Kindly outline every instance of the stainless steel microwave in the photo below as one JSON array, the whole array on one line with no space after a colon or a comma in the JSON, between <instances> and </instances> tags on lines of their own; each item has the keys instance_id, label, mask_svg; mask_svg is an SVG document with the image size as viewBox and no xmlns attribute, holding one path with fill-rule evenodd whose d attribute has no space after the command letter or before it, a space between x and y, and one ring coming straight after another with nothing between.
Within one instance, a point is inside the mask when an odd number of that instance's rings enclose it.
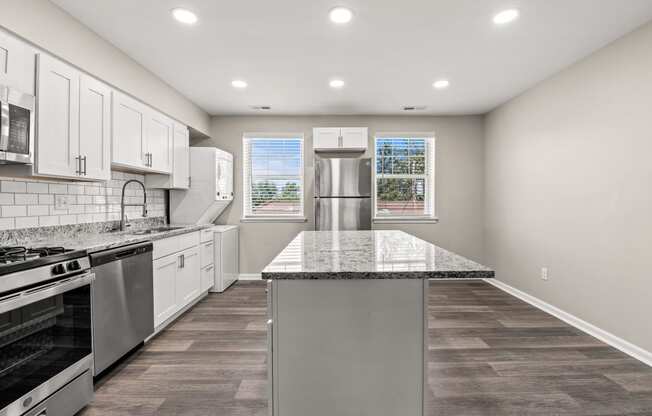
<instances>
[{"instance_id":1,"label":"stainless steel microwave","mask_svg":"<svg viewBox=\"0 0 652 416\"><path fill-rule=\"evenodd\" d=\"M33 141L34 131L34 120L35 98L34 96L22 93L12 88L0 85L0 164L32 164L34 160L34 145Z\"/></svg>"}]
</instances>

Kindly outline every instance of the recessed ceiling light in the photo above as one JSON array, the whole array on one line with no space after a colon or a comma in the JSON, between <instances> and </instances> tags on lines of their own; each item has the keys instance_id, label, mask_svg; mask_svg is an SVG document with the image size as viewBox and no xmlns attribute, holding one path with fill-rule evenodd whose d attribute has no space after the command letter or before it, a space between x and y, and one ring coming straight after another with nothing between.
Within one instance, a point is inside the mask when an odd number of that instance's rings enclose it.
<instances>
[{"instance_id":1,"label":"recessed ceiling light","mask_svg":"<svg viewBox=\"0 0 652 416\"><path fill-rule=\"evenodd\" d=\"M519 11L516 9L509 9L500 12L496 14L493 18L493 22L498 25L501 25L509 23L515 20L519 17Z\"/></svg>"},{"instance_id":2,"label":"recessed ceiling light","mask_svg":"<svg viewBox=\"0 0 652 416\"><path fill-rule=\"evenodd\" d=\"M343 80L339 79L334 79L329 82L330 87L332 88L336 88L338 89L344 87L345 84Z\"/></svg>"},{"instance_id":3,"label":"recessed ceiling light","mask_svg":"<svg viewBox=\"0 0 652 416\"><path fill-rule=\"evenodd\" d=\"M181 8L176 8L171 10L173 17L178 21L182 23L192 25L190 24L194 24L199 20L196 14L189 10Z\"/></svg>"},{"instance_id":4,"label":"recessed ceiling light","mask_svg":"<svg viewBox=\"0 0 652 416\"><path fill-rule=\"evenodd\" d=\"M433 85L434 88L439 90L448 88L450 86L450 82L449 81L445 79L441 79L434 82Z\"/></svg>"},{"instance_id":5,"label":"recessed ceiling light","mask_svg":"<svg viewBox=\"0 0 652 416\"><path fill-rule=\"evenodd\" d=\"M240 80L233 80L231 84L235 88L243 89L247 87L248 85L246 81Z\"/></svg>"},{"instance_id":6,"label":"recessed ceiling light","mask_svg":"<svg viewBox=\"0 0 652 416\"><path fill-rule=\"evenodd\" d=\"M349 9L344 7L335 7L329 12L329 16L331 21L337 24L343 24L347 23L351 21L353 16L353 12Z\"/></svg>"}]
</instances>

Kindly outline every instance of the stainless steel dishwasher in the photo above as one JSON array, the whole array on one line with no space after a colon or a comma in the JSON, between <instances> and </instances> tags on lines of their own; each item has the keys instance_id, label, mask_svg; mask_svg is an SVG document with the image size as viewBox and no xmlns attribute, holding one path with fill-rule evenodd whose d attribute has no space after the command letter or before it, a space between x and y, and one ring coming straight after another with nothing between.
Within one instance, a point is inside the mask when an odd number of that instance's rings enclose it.
<instances>
[{"instance_id":1,"label":"stainless steel dishwasher","mask_svg":"<svg viewBox=\"0 0 652 416\"><path fill-rule=\"evenodd\" d=\"M92 306L94 374L99 374L143 341L154 332L152 242L145 242L102 251L90 255L91 266L96 278L92 285Z\"/></svg>"}]
</instances>

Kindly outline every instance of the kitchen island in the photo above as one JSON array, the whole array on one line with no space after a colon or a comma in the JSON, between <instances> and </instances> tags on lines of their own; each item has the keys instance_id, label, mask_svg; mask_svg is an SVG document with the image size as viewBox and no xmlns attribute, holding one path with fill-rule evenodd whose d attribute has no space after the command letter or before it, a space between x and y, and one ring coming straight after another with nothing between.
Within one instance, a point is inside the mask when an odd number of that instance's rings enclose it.
<instances>
[{"instance_id":1,"label":"kitchen island","mask_svg":"<svg viewBox=\"0 0 652 416\"><path fill-rule=\"evenodd\" d=\"M401 231L307 231L299 234L263 271L262 278L268 280L268 372L270 391L270 412L275 416L423 416L427 383L428 317L428 279L491 278L495 273L486 267Z\"/></svg>"}]
</instances>

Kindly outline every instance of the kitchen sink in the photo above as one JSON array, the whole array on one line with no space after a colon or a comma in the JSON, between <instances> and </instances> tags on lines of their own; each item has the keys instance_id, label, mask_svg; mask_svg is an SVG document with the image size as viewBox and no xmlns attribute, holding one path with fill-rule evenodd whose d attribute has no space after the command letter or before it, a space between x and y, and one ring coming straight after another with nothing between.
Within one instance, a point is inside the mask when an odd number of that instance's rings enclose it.
<instances>
[{"instance_id":1,"label":"kitchen sink","mask_svg":"<svg viewBox=\"0 0 652 416\"><path fill-rule=\"evenodd\" d=\"M179 227L161 226L163 227L158 227L130 232L129 233L129 234L136 235L145 235L162 232L171 231L181 229L185 227Z\"/></svg>"}]
</instances>

